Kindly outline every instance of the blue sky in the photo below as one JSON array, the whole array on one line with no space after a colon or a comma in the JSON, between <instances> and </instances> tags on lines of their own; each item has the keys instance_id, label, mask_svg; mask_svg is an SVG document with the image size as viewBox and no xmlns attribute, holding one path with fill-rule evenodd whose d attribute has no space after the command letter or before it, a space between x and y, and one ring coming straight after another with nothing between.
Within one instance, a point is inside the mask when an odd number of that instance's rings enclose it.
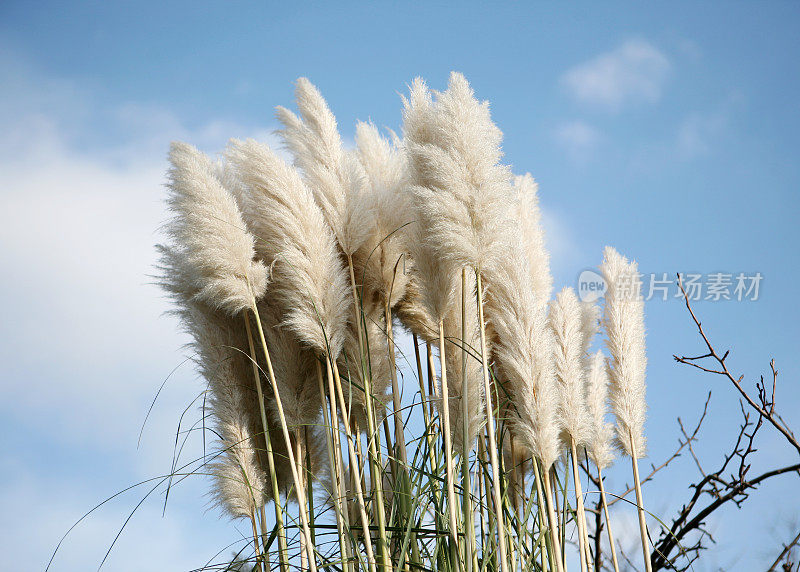
<instances>
[{"instance_id":1,"label":"blue sky","mask_svg":"<svg viewBox=\"0 0 800 572\"><path fill-rule=\"evenodd\" d=\"M696 308L718 347L732 349L731 367L752 383L774 357L780 370L779 406L800 427L797 351L800 318L797 301L800 121L800 7L792 3L613 4L601 10L592 4L436 3L420 6L380 3L296 4L100 2L3 2L0 8L0 264L4 270L0 290L6 303L0 329L0 440L4 453L0 462L0 547L5 561L40 570L64 530L95 503L134 482L168 471L177 418L202 387L187 365L180 366L165 387L137 450L138 429L161 381L183 361L182 339L157 290L148 284L164 212L162 187L168 141L183 138L209 151L219 150L230 136L270 138L276 105L292 105L292 81L303 74L319 87L337 115L345 138L351 140L357 118L398 129L401 93L417 74L442 89L451 70L464 72L480 98L491 100L494 119L504 131L506 157L517 172L530 171L539 182L557 286L574 285L579 271L596 266L607 243L639 262L642 273L763 274L758 301L698 302ZM650 455L655 462L670 454L678 436L676 417L694 421L709 390L713 390L710 414L697 449L713 466L735 435L739 410L731 387L672 362L672 353L701 354L702 347L679 300L647 302ZM201 565L240 533L206 505L204 480L194 478L174 490L163 519L159 497L145 504L106 563L109 570L190 569ZM772 559L800 516L795 480L787 476L758 490L740 512L731 507L709 521L718 542L698 569L750 570ZM54 571L95 568L138 496L134 493L108 505L75 530L55 562ZM688 494L686 486L697 470L683 457L646 492L652 512L668 517ZM792 453L765 428L759 444L762 461L751 470L795 462ZM620 487L625 470L609 476Z\"/></svg>"}]
</instances>

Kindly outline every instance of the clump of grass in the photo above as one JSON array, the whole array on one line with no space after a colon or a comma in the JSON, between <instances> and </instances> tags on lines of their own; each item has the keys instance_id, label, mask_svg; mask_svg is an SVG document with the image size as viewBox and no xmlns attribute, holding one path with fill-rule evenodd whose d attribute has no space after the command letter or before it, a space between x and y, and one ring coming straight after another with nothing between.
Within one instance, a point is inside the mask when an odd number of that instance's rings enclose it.
<instances>
[{"instance_id":1,"label":"clump of grass","mask_svg":"<svg viewBox=\"0 0 800 572\"><path fill-rule=\"evenodd\" d=\"M335 117L317 89L304 77L297 81L297 114L278 107L285 142L295 161L290 166L263 143L233 141L218 164L186 144L175 144L171 155L169 244L162 246L162 284L172 295L209 385L220 447L209 466L213 496L234 518L249 519L253 535L251 569L410 570L564 570L570 527L576 527L582 571L592 567L579 466L584 457L601 473L613 461L608 405L615 411L618 445L633 461L644 555L649 568L647 537L636 460L644 454L645 370L643 304L618 284L636 279L636 266L608 248L602 268L609 286L602 323L610 358L588 352L598 327L598 308L580 303L572 290L566 288L551 301L552 284L535 183L530 175L515 178L501 155L502 134L463 76L454 73L445 92L435 92L416 79L404 101L403 138L382 135L372 124L358 124L355 150L344 148ZM404 352L397 328L413 334L413 356ZM566 482L574 482L576 510L571 509Z\"/></svg>"}]
</instances>

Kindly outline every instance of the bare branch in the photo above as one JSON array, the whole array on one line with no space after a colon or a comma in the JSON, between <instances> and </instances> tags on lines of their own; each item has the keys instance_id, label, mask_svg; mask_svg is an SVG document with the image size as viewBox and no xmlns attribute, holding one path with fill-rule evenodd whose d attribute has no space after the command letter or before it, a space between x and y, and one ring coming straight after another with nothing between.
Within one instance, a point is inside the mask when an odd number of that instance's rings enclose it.
<instances>
[{"instance_id":1,"label":"bare branch","mask_svg":"<svg viewBox=\"0 0 800 572\"><path fill-rule=\"evenodd\" d=\"M794 547L800 545L800 531L788 544L783 545L783 549L776 559L767 572L772 572L776 570L778 566L789 554ZM788 563L790 567L791 567L791 563Z\"/></svg>"},{"instance_id":2,"label":"bare branch","mask_svg":"<svg viewBox=\"0 0 800 572\"><path fill-rule=\"evenodd\" d=\"M706 355L695 357L685 357L673 356L676 361L689 365L706 372L724 376L730 381L746 402L780 432L800 455L800 445L792 432L787 425L774 410L774 390L777 380L777 373L773 359L770 363L773 374L773 398L767 402L763 395L763 379L759 391L760 403L751 397L741 384L744 376L735 377L728 369L725 361L729 354L727 350L721 357L716 351L705 333L699 320L691 307L690 301L682 282L682 277L678 273L678 284L683 295L685 304L708 350ZM695 362L704 359L711 359L717 363L720 369L716 370L696 363Z\"/></svg>"},{"instance_id":3,"label":"bare branch","mask_svg":"<svg viewBox=\"0 0 800 572\"><path fill-rule=\"evenodd\" d=\"M705 471L691 444L696 432L690 435L679 421L683 438L702 476L698 482L691 485L692 495L679 511L668 531L663 531L651 554L652 570L668 569L687 570L705 548L703 539L713 540L705 527L705 522L709 515L730 502L739 507L749 496L750 492L763 482L778 475L793 473L800 475L800 463L777 468L751 478L749 474L752 464L751 460L757 449L755 444L756 438L765 421L778 430L795 450L800 452L800 447L792 432L776 411L777 370L773 361L769 362L772 375L772 386L768 389L762 376L756 384L757 395L753 397L745 391L742 385L743 376L734 377L725 363L730 351L719 354L715 349L705 333L700 322L693 311L679 274L679 287L683 293L686 306L708 350L706 354L695 357L682 357L674 356L677 361L709 373L726 377L739 393L742 422L732 448L723 458L717 470L713 472ZM686 561L679 567L670 554L677 548ZM688 545L681 544L691 534L697 534L696 540ZM704 360L712 360L715 365L705 365ZM706 496L711 498L704 506L702 502ZM775 563L779 563L785 552Z\"/></svg>"}]
</instances>

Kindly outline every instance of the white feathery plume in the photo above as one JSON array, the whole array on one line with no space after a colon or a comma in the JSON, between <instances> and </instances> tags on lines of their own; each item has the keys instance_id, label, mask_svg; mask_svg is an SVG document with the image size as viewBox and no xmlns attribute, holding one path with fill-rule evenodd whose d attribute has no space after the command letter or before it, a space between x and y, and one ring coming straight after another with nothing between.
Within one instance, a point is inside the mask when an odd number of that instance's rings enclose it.
<instances>
[{"instance_id":1,"label":"white feathery plume","mask_svg":"<svg viewBox=\"0 0 800 572\"><path fill-rule=\"evenodd\" d=\"M425 322L428 317L432 320L434 331L427 336L438 337L438 322L444 319L456 299L455 295L460 269L438 256L436 251L426 240L426 234L420 221L417 220L408 227L407 238L412 261L413 284L414 288L406 300L408 315L418 320L419 335L425 335Z\"/></svg>"},{"instance_id":2,"label":"white feathery plume","mask_svg":"<svg viewBox=\"0 0 800 572\"><path fill-rule=\"evenodd\" d=\"M607 338L606 345L611 357L608 362L608 372L611 384L610 392L612 408L617 420L617 437L626 454L633 456L634 451L637 458L645 455L646 445L644 426L646 415L646 369L647 361L645 347L644 304L641 294L641 280L636 262L630 262L611 247L606 247L602 264L600 268L607 285L603 318L603 323Z\"/></svg>"},{"instance_id":3,"label":"white feathery plume","mask_svg":"<svg viewBox=\"0 0 800 572\"><path fill-rule=\"evenodd\" d=\"M593 302L581 302L581 315L582 351L582 355L584 359L586 369L588 370L591 357L588 352L591 345L600 328L601 310L599 306Z\"/></svg>"},{"instance_id":4,"label":"white feathery plume","mask_svg":"<svg viewBox=\"0 0 800 572\"><path fill-rule=\"evenodd\" d=\"M250 433L243 424L229 421L221 424L218 428L222 434L232 439L222 443L228 448L209 467L214 483L210 493L214 504L224 509L233 517L252 517L261 506L266 492L265 485L266 477L256 462L256 457L252 451Z\"/></svg>"},{"instance_id":5,"label":"white feathery plume","mask_svg":"<svg viewBox=\"0 0 800 572\"><path fill-rule=\"evenodd\" d=\"M585 445L588 437L588 428L585 389L585 373L584 364L585 338L583 330L583 317L582 306L572 288L564 288L550 304L549 322L554 338L553 352L555 372L560 397L559 402L559 414L564 430L575 442L577 446Z\"/></svg>"},{"instance_id":6,"label":"white feathery plume","mask_svg":"<svg viewBox=\"0 0 800 572\"><path fill-rule=\"evenodd\" d=\"M168 172L168 206L175 215L167 226L167 232L181 252L187 266L193 269L197 299L232 315L253 306L253 301L265 293L267 282L267 271L263 264L254 260L254 238L247 231L235 199L220 183L216 177L214 164L209 158L192 146L184 143L173 142L168 156L172 166Z\"/></svg>"},{"instance_id":7,"label":"white feathery plume","mask_svg":"<svg viewBox=\"0 0 800 572\"><path fill-rule=\"evenodd\" d=\"M458 268L465 266L481 269L497 264L502 257L502 230L508 218L511 198L511 171L500 163L502 133L491 120L488 102L479 102L463 75L452 72L447 90L432 97L422 81L414 81L409 99L404 99L404 131L418 222L425 231L425 238L438 254Z\"/></svg>"},{"instance_id":8,"label":"white feathery plume","mask_svg":"<svg viewBox=\"0 0 800 572\"><path fill-rule=\"evenodd\" d=\"M525 252L529 260L532 285L535 297L542 303L546 303L551 297L553 280L550 270L550 256L546 249L544 231L541 220L541 211L539 206L538 185L530 174L526 173L526 175L514 177L514 189L516 193L518 214L520 220L521 236Z\"/></svg>"},{"instance_id":9,"label":"white feathery plume","mask_svg":"<svg viewBox=\"0 0 800 572\"><path fill-rule=\"evenodd\" d=\"M560 428L557 417L559 399L554 376L552 357L553 347L553 334L547 323L547 305L539 304L533 294L528 275L527 262L520 249L512 249L512 255L499 272L487 274L487 287L490 293L486 302L486 314L497 334L493 350L496 360L511 393L512 408L517 413L509 420L513 430L527 448L540 459L545 469L549 469L559 456L560 446Z\"/></svg>"},{"instance_id":10,"label":"white feathery plume","mask_svg":"<svg viewBox=\"0 0 800 572\"><path fill-rule=\"evenodd\" d=\"M189 266L187 259L178 248L167 246L158 246L161 255L159 283L170 295L177 307L173 311L192 340L189 346L193 351L200 372L209 385L210 394L209 407L221 440L222 452L211 468L216 484L211 493L216 502L234 516L251 516L255 509L263 505L265 497L271 496L259 452L265 449L257 400L253 387L252 368L246 354L247 342L244 338L240 318L235 318L216 310L198 296L198 282L195 268ZM281 483L288 483L288 465L284 462L276 465L276 475Z\"/></svg>"},{"instance_id":11,"label":"white feathery plume","mask_svg":"<svg viewBox=\"0 0 800 572\"><path fill-rule=\"evenodd\" d=\"M426 313L432 318L435 325L432 337L436 338L438 334L438 322L443 319L447 313L449 305L454 303L454 294L456 286L456 279L461 270L450 261L443 259L429 241L429 231L420 212L424 208L414 200L414 211L415 221L409 226L406 234L409 248L413 262L413 274L418 287L419 299L422 307L413 313L422 318ZM403 125L405 150L409 157L410 175L413 181L423 182L417 175L413 166L414 162L411 147L416 148L423 144L412 141L427 141L434 114L434 104L429 90L421 79L417 78L412 82L408 99L404 99L404 110Z\"/></svg>"},{"instance_id":12,"label":"white feathery plume","mask_svg":"<svg viewBox=\"0 0 800 572\"><path fill-rule=\"evenodd\" d=\"M396 135L394 143L381 136L376 127L370 123L359 122L356 131L357 156L364 169L368 186L367 193L371 203L374 220L371 234L354 255L355 280L361 282L365 299L371 298L374 291L382 307L387 301L392 309L404 295L409 275L405 270L408 256L405 237L406 227L413 219L410 197L406 190L407 183L405 154L397 146Z\"/></svg>"},{"instance_id":13,"label":"white feathery plume","mask_svg":"<svg viewBox=\"0 0 800 572\"><path fill-rule=\"evenodd\" d=\"M282 324L290 328L303 343L321 354L329 354L335 359L340 353L344 340L350 304L347 276L332 234L310 191L296 172L265 145L250 140L243 142L233 140L225 154L235 169L246 191L238 197L249 228L258 238L256 248L258 256L273 267L272 298L285 315Z\"/></svg>"},{"instance_id":14,"label":"white feathery plume","mask_svg":"<svg viewBox=\"0 0 800 572\"><path fill-rule=\"evenodd\" d=\"M271 496L271 489L267 486L266 463L261 462L259 452L264 450L263 432L257 408L257 399L252 388L252 369L246 356L239 352L242 342L239 332L229 318L224 323L212 318L201 309L197 308L188 311L194 315L190 327L194 332L194 346L198 351L198 358L204 378L208 381L211 393L208 405L216 421L215 425L225 452L216 463L212 463L211 470L217 485L212 488L212 498L234 516L250 516ZM288 464L276 463L276 477L285 484L288 480Z\"/></svg>"},{"instance_id":15,"label":"white feathery plume","mask_svg":"<svg viewBox=\"0 0 800 572\"><path fill-rule=\"evenodd\" d=\"M485 315L494 332L493 354L511 395L510 422L512 430L526 448L541 461L545 469L549 469L558 457L560 450L560 424L557 416L559 399L553 361L554 341L553 330L548 326L547 303L537 297L531 264L538 258L527 251L533 243L523 239L525 233L522 229L522 209L512 203L510 220L503 229L502 236L504 243L501 247L503 264L486 268L484 280L487 289Z\"/></svg>"},{"instance_id":16,"label":"white feathery plume","mask_svg":"<svg viewBox=\"0 0 800 572\"><path fill-rule=\"evenodd\" d=\"M295 94L300 117L283 107L277 107L277 115L284 127L281 134L295 158L295 165L302 170L305 178L345 254L350 257L362 246L372 232L373 218L371 211L370 198L366 192L366 177L362 166L357 157L346 152L343 148L335 117L317 88L304 77L297 79Z\"/></svg>"},{"instance_id":17,"label":"white feathery plume","mask_svg":"<svg viewBox=\"0 0 800 572\"><path fill-rule=\"evenodd\" d=\"M599 349L591 358L587 377L586 392L590 428L588 442L586 446L587 452L594 463L602 470L606 468L613 462L614 454L612 443L614 434L614 426L606 421L606 416L608 409L608 376L605 363L605 357Z\"/></svg>"}]
</instances>

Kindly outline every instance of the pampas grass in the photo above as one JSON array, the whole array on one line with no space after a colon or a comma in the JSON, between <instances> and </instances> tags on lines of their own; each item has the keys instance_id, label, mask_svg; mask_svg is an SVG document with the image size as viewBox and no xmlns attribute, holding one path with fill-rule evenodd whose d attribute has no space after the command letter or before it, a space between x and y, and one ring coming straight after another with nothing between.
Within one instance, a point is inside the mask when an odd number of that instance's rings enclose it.
<instances>
[{"instance_id":1,"label":"pampas grass","mask_svg":"<svg viewBox=\"0 0 800 572\"><path fill-rule=\"evenodd\" d=\"M555 296L550 306L549 323L554 336L553 353L555 369L555 377L558 384L559 396L559 415L563 429L567 435L567 441L571 440L580 445L584 445L588 439L589 425L585 391L585 375L584 366L585 336L582 327L583 314L581 305L573 289L565 288Z\"/></svg>"},{"instance_id":2,"label":"pampas grass","mask_svg":"<svg viewBox=\"0 0 800 572\"><path fill-rule=\"evenodd\" d=\"M176 142L172 144L169 157L172 167L168 173L168 206L175 216L167 227L167 234L181 250L187 266L192 268L197 289L194 297L230 314L236 314L246 308L251 308L255 300L264 294L267 283L266 267L254 259L254 238L247 231L234 197L215 178L214 165L206 156L190 145Z\"/></svg>"},{"instance_id":3,"label":"pampas grass","mask_svg":"<svg viewBox=\"0 0 800 572\"><path fill-rule=\"evenodd\" d=\"M295 94L300 117L280 105L277 109L277 117L285 127L280 133L294 156L296 166L301 169L342 249L347 256L352 256L364 243L370 235L373 225L370 198L367 194L365 173L357 157L344 151L335 117L317 88L305 78L298 78Z\"/></svg>"},{"instance_id":4,"label":"pampas grass","mask_svg":"<svg viewBox=\"0 0 800 572\"><path fill-rule=\"evenodd\" d=\"M523 245L523 249L528 259L532 287L535 299L543 304L550 300L553 287L553 280L550 270L550 257L545 244L545 238L538 198L538 185L530 174L514 177L514 188L516 196L516 213L520 222L521 238Z\"/></svg>"},{"instance_id":5,"label":"pampas grass","mask_svg":"<svg viewBox=\"0 0 800 572\"><path fill-rule=\"evenodd\" d=\"M575 484L581 563L582 572L587 572L590 560L588 549L588 539L577 454L577 447L584 445L588 438L589 424L588 413L586 404L584 358L587 334L584 329L584 313L575 292L570 288L566 288L557 294L550 307L550 324L554 338L553 351L555 366L555 375L559 392L559 410L562 426L571 455L573 476Z\"/></svg>"},{"instance_id":6,"label":"pampas grass","mask_svg":"<svg viewBox=\"0 0 800 572\"><path fill-rule=\"evenodd\" d=\"M278 118L285 127L281 134L295 158L295 163L301 170L337 239L348 264L360 354L364 355L365 343L360 311L365 299L359 299L353 257L375 232L374 202L369 193L366 173L356 154L346 152L343 148L335 118L321 94L306 78L300 78L297 82L295 94L299 117L283 107L277 107ZM372 435L375 431L375 420L372 410L372 391L369 376L365 375L364 395L367 412L367 430ZM377 473L381 464L377 444L372 438L369 442L371 465ZM388 558L385 549L385 517L382 513L383 503L379 502L379 527L381 531L384 563ZM382 495L380 481L374 481L377 497ZM366 366L362 359L362 369Z\"/></svg>"},{"instance_id":7,"label":"pampas grass","mask_svg":"<svg viewBox=\"0 0 800 572\"><path fill-rule=\"evenodd\" d=\"M591 460L601 470L610 466L614 459L614 450L613 446L614 426L606 421L606 416L608 412L608 376L603 353L599 350L590 357L586 388L586 398L589 417L588 421L589 425L588 441L586 448Z\"/></svg>"},{"instance_id":8,"label":"pampas grass","mask_svg":"<svg viewBox=\"0 0 800 572\"><path fill-rule=\"evenodd\" d=\"M624 451L632 460L643 554L647 572L651 570L649 547L638 467L638 458L645 455L644 423L646 415L645 386L645 373L647 361L645 350L644 305L641 290L641 281L636 262L630 262L611 247L606 247L601 270L607 285L603 318L607 338L606 343L611 357L608 363L608 372L611 383L611 403L617 422L616 426L617 438Z\"/></svg>"},{"instance_id":9,"label":"pampas grass","mask_svg":"<svg viewBox=\"0 0 800 572\"><path fill-rule=\"evenodd\" d=\"M490 117L488 103L476 100L470 86L461 74L452 73L446 92L431 94L422 81L414 82L404 115L404 131L416 202L424 207L417 210L418 221L427 231L426 239L439 256L458 268L465 266L481 269L496 265L500 259L502 228L507 218L507 207L511 177L510 170L499 162L502 156L500 145L502 134Z\"/></svg>"},{"instance_id":10,"label":"pampas grass","mask_svg":"<svg viewBox=\"0 0 800 572\"><path fill-rule=\"evenodd\" d=\"M644 435L644 424L646 416L645 383L646 358L643 313L644 302L641 293L641 279L635 262L630 262L610 246L604 250L604 259L600 269L608 286L603 317L607 339L606 344L611 357L608 364L611 387L611 403L617 422L616 428L618 441L627 455L636 458L645 455L646 443Z\"/></svg>"},{"instance_id":11,"label":"pampas grass","mask_svg":"<svg viewBox=\"0 0 800 572\"><path fill-rule=\"evenodd\" d=\"M382 307L394 308L405 295L410 273L405 271L408 255L406 232L413 219L411 212L411 197L407 190L407 166L406 157L395 135L391 141L381 135L376 127L370 123L360 122L356 128L357 155L365 173L367 184L367 196L371 203L373 221L371 234L354 254L354 263L357 279L361 284L365 305L374 303Z\"/></svg>"},{"instance_id":12,"label":"pampas grass","mask_svg":"<svg viewBox=\"0 0 800 572\"><path fill-rule=\"evenodd\" d=\"M502 134L490 118L488 103L477 101L467 81L461 74L451 73L447 91L431 95L422 82L414 82L410 98L405 102L404 129L416 204L417 222L425 230L423 239L450 268L459 270L466 266L475 270L485 397L487 417L487 430L494 485L492 489L495 513L498 517L498 564L504 572L508 567L506 551L505 528L499 483L499 465L487 361L488 357L483 316L481 273L499 265L504 224L508 221L508 202L510 195L510 170L500 163ZM447 410L449 406L445 400L443 407ZM440 326L440 340L444 337Z\"/></svg>"},{"instance_id":13,"label":"pampas grass","mask_svg":"<svg viewBox=\"0 0 800 572\"><path fill-rule=\"evenodd\" d=\"M271 295L283 312L282 324L291 329L302 343L320 354L337 358L344 343L349 306L347 276L339 258L333 235L311 193L295 170L288 165L265 145L249 140L244 142L232 141L226 155L244 186L239 195L248 225L258 239L256 247L260 257L273 268L275 278Z\"/></svg>"},{"instance_id":14,"label":"pampas grass","mask_svg":"<svg viewBox=\"0 0 800 572\"><path fill-rule=\"evenodd\" d=\"M604 354L598 350L590 359L588 367L587 385L586 390L589 419L589 438L586 449L588 455L597 467L601 498L601 502L606 520L606 527L614 570L618 572L619 566L603 480L603 469L607 468L614 460L613 438L614 434L614 426L606 421L606 417L608 410L608 377Z\"/></svg>"},{"instance_id":15,"label":"pampas grass","mask_svg":"<svg viewBox=\"0 0 800 572\"><path fill-rule=\"evenodd\" d=\"M165 226L168 244L161 246L160 282L172 298L201 373L209 385L209 408L219 443L208 461L213 502L234 518L248 519L253 532L251 569L291 568L357 570L564 570L569 526L577 526L582 571L592 567L582 493L580 451L596 466L615 570L617 563L601 472L613 462L613 438L632 460L645 558L646 534L636 460L645 453L645 358L642 299L626 297L624 284L639 285L636 265L607 248L601 269L609 286L600 321L599 306L580 302L572 289L564 288L555 297L536 184L529 174L517 178L503 161L502 134L463 76L454 72L445 91L434 91L417 78L403 99L403 138L363 121L355 126L355 149L346 149L333 113L316 87L302 77L296 84L297 113L278 107L283 139L294 160L290 165L262 142L233 140L216 163L189 145L176 143L171 148L167 201L173 218ZM401 367L413 360L403 352L400 325L413 335L414 372ZM601 327L609 356L589 351ZM575 512L565 494L570 471L575 485ZM265 510L274 504L274 531ZM617 424L605 419L610 408Z\"/></svg>"}]
</instances>

